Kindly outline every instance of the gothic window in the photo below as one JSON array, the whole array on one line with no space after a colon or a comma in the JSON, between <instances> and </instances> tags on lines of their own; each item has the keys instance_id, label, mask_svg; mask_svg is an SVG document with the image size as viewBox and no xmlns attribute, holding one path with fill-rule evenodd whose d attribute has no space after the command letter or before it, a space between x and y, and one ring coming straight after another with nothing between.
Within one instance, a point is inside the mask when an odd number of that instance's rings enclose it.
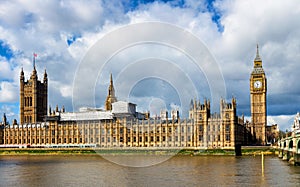
<instances>
[{"instance_id":1,"label":"gothic window","mask_svg":"<svg viewBox=\"0 0 300 187\"><path fill-rule=\"evenodd\" d=\"M226 112L225 116L228 120L229 117L229 114L227 113Z\"/></svg>"},{"instance_id":2,"label":"gothic window","mask_svg":"<svg viewBox=\"0 0 300 187\"><path fill-rule=\"evenodd\" d=\"M202 141L203 137L203 135L199 135L199 141Z\"/></svg>"},{"instance_id":3,"label":"gothic window","mask_svg":"<svg viewBox=\"0 0 300 187\"><path fill-rule=\"evenodd\" d=\"M230 135L228 134L226 134L226 141L230 141Z\"/></svg>"},{"instance_id":4,"label":"gothic window","mask_svg":"<svg viewBox=\"0 0 300 187\"><path fill-rule=\"evenodd\" d=\"M226 129L224 130L229 131L230 131L230 125L226 125Z\"/></svg>"},{"instance_id":5,"label":"gothic window","mask_svg":"<svg viewBox=\"0 0 300 187\"><path fill-rule=\"evenodd\" d=\"M199 119L202 120L202 114L199 114Z\"/></svg>"}]
</instances>

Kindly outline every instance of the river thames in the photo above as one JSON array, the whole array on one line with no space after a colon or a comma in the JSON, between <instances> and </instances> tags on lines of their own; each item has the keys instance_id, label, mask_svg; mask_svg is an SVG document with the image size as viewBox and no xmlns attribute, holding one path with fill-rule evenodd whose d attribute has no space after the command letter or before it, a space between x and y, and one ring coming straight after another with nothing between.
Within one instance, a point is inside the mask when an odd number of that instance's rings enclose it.
<instances>
[{"instance_id":1,"label":"river thames","mask_svg":"<svg viewBox=\"0 0 300 187\"><path fill-rule=\"evenodd\" d=\"M276 157L268 156L264 157L264 166L260 156L244 156L240 157L228 156L175 156L162 163L146 167L127 167L112 163L97 155L90 156L78 155L74 156L70 155L64 156L0 156L0 186L244 186L300 186L300 167L292 166ZM137 157L134 159L143 159L143 156L123 156L126 157Z\"/></svg>"}]
</instances>

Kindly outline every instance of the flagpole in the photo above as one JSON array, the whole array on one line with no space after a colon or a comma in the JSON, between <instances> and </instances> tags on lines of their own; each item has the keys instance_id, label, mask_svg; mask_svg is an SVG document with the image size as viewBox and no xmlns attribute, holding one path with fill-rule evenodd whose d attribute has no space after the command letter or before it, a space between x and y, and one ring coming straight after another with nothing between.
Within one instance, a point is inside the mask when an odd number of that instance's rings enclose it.
<instances>
[{"instance_id":1,"label":"flagpole","mask_svg":"<svg viewBox=\"0 0 300 187\"><path fill-rule=\"evenodd\" d=\"M37 55L36 53L33 53L33 67L35 70L35 59Z\"/></svg>"}]
</instances>

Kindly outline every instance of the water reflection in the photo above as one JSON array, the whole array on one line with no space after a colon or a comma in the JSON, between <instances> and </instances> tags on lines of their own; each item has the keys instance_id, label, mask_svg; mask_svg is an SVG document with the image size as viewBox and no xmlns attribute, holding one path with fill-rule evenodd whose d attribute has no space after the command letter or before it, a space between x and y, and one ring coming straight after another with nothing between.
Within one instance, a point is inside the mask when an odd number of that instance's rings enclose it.
<instances>
[{"instance_id":1,"label":"water reflection","mask_svg":"<svg viewBox=\"0 0 300 187\"><path fill-rule=\"evenodd\" d=\"M127 167L118 165L107 161L99 156L2 156L0 159L0 186L96 186L193 186L297 186L300 180L300 167L289 166L287 163L275 157L264 156L263 165L261 156L251 157L215 156L176 156L160 164L147 167ZM138 158L138 155L134 155L135 159L142 159L145 157ZM123 159L129 158L132 156L123 156Z\"/></svg>"}]
</instances>

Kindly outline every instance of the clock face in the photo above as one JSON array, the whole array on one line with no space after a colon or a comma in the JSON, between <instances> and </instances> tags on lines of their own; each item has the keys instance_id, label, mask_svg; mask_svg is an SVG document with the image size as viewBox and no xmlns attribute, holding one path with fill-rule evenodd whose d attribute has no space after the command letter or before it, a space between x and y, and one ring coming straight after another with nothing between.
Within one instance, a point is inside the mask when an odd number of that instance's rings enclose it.
<instances>
[{"instance_id":1,"label":"clock face","mask_svg":"<svg viewBox=\"0 0 300 187\"><path fill-rule=\"evenodd\" d=\"M254 83L254 87L257 88L261 88L262 86L262 82L260 81L255 81Z\"/></svg>"}]
</instances>

